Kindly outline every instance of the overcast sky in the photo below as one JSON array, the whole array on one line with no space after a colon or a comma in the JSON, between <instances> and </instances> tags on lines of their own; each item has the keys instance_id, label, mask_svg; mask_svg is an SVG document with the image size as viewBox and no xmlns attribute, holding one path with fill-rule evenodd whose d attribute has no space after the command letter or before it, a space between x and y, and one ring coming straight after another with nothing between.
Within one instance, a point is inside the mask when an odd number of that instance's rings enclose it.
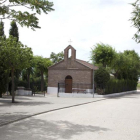
<instances>
[{"instance_id":1,"label":"overcast sky","mask_svg":"<svg viewBox=\"0 0 140 140\"><path fill-rule=\"evenodd\" d=\"M135 42L132 38L136 30L132 25L131 21L129 21L130 17L131 17L132 7L129 3L136 1L134 0L49 0L54 3L54 7L55 11L49 13L48 15L43 14L38 18L40 19L39 24L42 28L34 31L25 27L21 28L18 24L19 29L20 41L28 46L32 48L34 55L41 55L44 57L49 57L51 52L57 53L63 51L69 44L70 38L72 41L71 45L77 50L77 58L87 61L89 60L91 48L95 45L100 42L111 45L116 51L130 50L134 49L140 56L140 45ZM9 22L5 22L5 28L6 34L8 37L9 29Z\"/></svg>"}]
</instances>

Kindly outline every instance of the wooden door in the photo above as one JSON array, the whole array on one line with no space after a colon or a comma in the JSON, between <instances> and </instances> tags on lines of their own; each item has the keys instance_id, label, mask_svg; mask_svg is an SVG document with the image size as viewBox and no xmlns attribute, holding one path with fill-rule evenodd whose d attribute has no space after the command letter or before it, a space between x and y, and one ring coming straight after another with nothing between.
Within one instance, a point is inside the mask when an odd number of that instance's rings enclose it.
<instances>
[{"instance_id":1,"label":"wooden door","mask_svg":"<svg viewBox=\"0 0 140 140\"><path fill-rule=\"evenodd\" d=\"M72 79L65 79L65 93L72 93Z\"/></svg>"}]
</instances>

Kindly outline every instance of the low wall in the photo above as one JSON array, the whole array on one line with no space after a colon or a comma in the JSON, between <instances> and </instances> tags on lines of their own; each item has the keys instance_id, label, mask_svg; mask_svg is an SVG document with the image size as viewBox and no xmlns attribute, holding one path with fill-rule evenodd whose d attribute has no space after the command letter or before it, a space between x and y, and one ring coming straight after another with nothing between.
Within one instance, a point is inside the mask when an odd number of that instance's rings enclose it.
<instances>
[{"instance_id":1,"label":"low wall","mask_svg":"<svg viewBox=\"0 0 140 140\"><path fill-rule=\"evenodd\" d=\"M88 94L80 93L59 93L59 97L69 97L82 98L93 98L93 94L86 93Z\"/></svg>"},{"instance_id":2,"label":"low wall","mask_svg":"<svg viewBox=\"0 0 140 140\"><path fill-rule=\"evenodd\" d=\"M25 90L24 87L18 87L18 89L16 91L16 95L24 96L31 95L32 95L32 91L30 90Z\"/></svg>"}]
</instances>

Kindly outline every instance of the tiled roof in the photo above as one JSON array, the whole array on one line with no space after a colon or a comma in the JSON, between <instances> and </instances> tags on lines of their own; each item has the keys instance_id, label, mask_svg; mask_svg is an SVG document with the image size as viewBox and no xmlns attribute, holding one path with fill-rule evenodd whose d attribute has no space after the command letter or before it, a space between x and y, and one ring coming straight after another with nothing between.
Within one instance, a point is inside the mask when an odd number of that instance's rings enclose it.
<instances>
[{"instance_id":1,"label":"tiled roof","mask_svg":"<svg viewBox=\"0 0 140 140\"><path fill-rule=\"evenodd\" d=\"M76 61L84 65L85 66L91 68L89 69L93 69L93 64L91 64L87 62L82 60L76 59ZM94 70L97 70L99 68L96 66L94 66Z\"/></svg>"}]
</instances>

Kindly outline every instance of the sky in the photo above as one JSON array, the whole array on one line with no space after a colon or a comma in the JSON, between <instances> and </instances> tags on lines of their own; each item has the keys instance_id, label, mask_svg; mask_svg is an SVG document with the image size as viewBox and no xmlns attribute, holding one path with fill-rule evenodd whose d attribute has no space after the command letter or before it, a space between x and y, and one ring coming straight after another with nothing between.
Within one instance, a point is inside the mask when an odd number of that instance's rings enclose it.
<instances>
[{"instance_id":1,"label":"sky","mask_svg":"<svg viewBox=\"0 0 140 140\"><path fill-rule=\"evenodd\" d=\"M32 48L34 55L40 55L49 59L51 52L58 53L62 51L70 44L69 41L72 40L71 45L76 49L77 55L76 54L77 59L81 59L86 61L90 61L90 53L92 48L94 48L97 43L102 43L111 45L117 52L122 52L125 50L135 50L140 56L140 45L133 40L133 36L137 30L133 27L130 19L132 15L131 14L133 7L129 3L135 2L135 0L48 0L54 3L54 7L55 11L49 12L47 15L42 13L39 17L39 26L41 26L41 29L37 29L34 31L30 29L25 27L21 27L18 24L19 30L19 39L22 43L27 45L27 46ZM9 21L5 21L5 32L8 37L10 25Z\"/></svg>"}]
</instances>

